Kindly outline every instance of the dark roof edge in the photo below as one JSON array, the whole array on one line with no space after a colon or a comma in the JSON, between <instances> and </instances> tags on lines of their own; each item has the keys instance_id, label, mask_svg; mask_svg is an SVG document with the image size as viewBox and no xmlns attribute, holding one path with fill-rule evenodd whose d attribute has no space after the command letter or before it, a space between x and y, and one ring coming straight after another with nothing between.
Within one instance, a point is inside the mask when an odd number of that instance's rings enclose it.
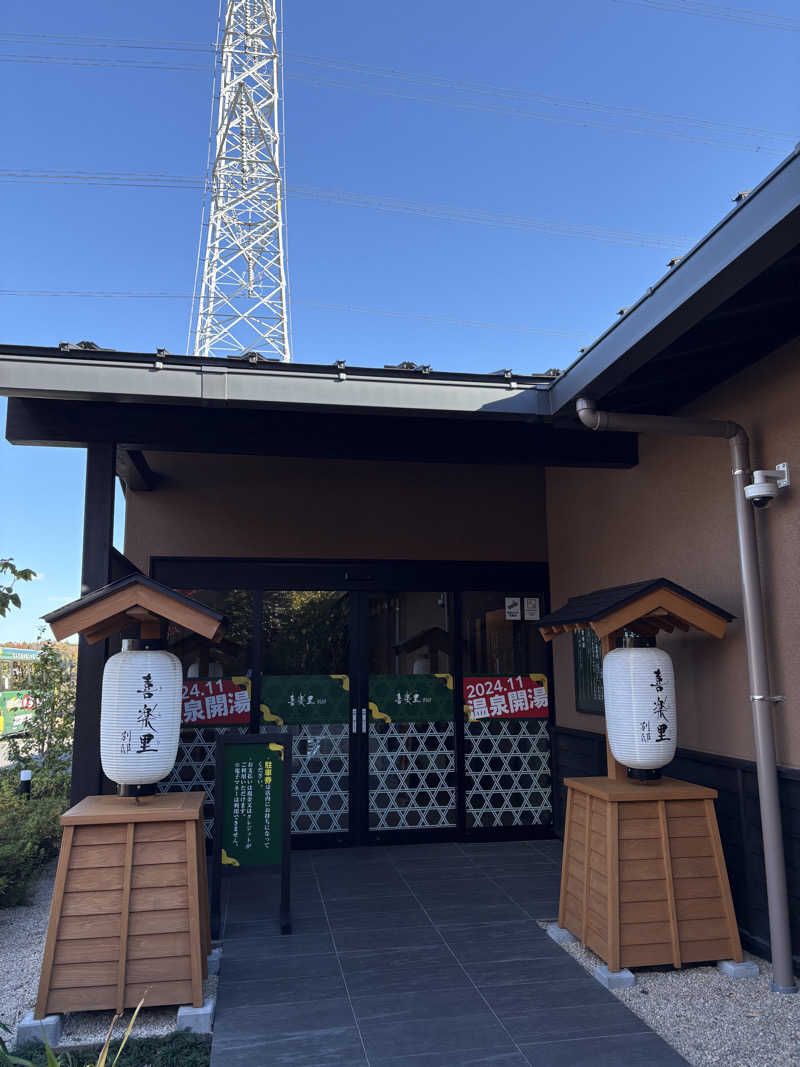
<instances>
[{"instance_id":1,"label":"dark roof edge","mask_svg":"<svg viewBox=\"0 0 800 1067\"><path fill-rule=\"evenodd\" d=\"M563 607L537 621L536 625L539 627L557 624L561 621L598 621L613 611L623 607L658 588L667 588L684 598L693 602L728 622L735 619L734 615L671 580L662 577L655 579L592 591L586 594L569 598ZM570 612L569 605L595 597L599 598L606 593L609 599L592 613L580 612L575 608ZM611 597L616 590L622 594L617 598Z\"/></svg>"},{"instance_id":2,"label":"dark roof edge","mask_svg":"<svg viewBox=\"0 0 800 1067\"><path fill-rule=\"evenodd\" d=\"M51 624L80 607L84 607L104 597L134 584L142 584L158 592L168 594L172 599L191 607L219 622L223 621L224 615L210 608L201 602L194 600L155 580L148 577L140 572L135 572L88 593L72 602L57 609L41 617L46 623Z\"/></svg>"}]
</instances>

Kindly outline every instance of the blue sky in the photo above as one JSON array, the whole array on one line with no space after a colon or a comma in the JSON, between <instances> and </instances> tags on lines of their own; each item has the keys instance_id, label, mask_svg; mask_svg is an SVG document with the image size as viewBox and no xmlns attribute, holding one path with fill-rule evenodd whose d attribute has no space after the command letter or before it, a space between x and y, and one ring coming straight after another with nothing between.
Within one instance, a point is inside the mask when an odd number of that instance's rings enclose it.
<instances>
[{"instance_id":1,"label":"blue sky","mask_svg":"<svg viewBox=\"0 0 800 1067\"><path fill-rule=\"evenodd\" d=\"M287 184L430 204L623 233L625 240L594 240L349 207L291 197L287 209L295 360L379 365L410 359L442 369L539 371L565 365L666 269L667 260L693 243L730 209L732 196L762 179L798 139L798 32L688 14L696 0L655 3L602 0L413 1L402 5L285 0ZM60 46L44 37L2 44L1 55L121 58L201 67L197 72L0 61L4 101L3 169L162 173L202 177L206 159L210 93L210 58L202 53ZM3 246L0 289L189 293L192 287L200 217L200 191L0 182ZM37 616L78 593L84 457L81 451L13 448L2 442L0 456L5 496L0 553L43 572L44 578L23 590L24 610L0 622L0 642L34 637ZM0 341L42 345L86 339L117 349L184 352L190 301L0 295ZM119 5L82 0L75 4L6 2L3 34L64 34L164 41L211 42L216 32L216 2L179 0ZM797 19L795 3L771 0L755 10ZM495 324L493 329L425 321L424 316ZM325 310L319 304L381 309L400 315ZM527 95L461 89L455 83L476 83ZM375 67L421 76L380 75Z\"/></svg>"}]
</instances>

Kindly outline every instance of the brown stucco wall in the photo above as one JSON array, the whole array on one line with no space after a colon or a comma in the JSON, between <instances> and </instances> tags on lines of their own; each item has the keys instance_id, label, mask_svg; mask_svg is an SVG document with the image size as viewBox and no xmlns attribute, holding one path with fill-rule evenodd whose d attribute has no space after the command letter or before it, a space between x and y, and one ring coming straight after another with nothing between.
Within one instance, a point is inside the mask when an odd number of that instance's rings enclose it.
<instances>
[{"instance_id":1,"label":"brown stucco wall","mask_svg":"<svg viewBox=\"0 0 800 1067\"><path fill-rule=\"evenodd\" d=\"M157 491L127 494L125 554L146 572L152 555L233 557L434 559L504 561L546 561L543 470L526 468L448 464L296 459L150 452L148 462L164 480Z\"/></svg>"},{"instance_id":2,"label":"brown stucco wall","mask_svg":"<svg viewBox=\"0 0 800 1067\"><path fill-rule=\"evenodd\" d=\"M698 635L670 636L658 641L674 656L679 700L679 746L746 759L754 758L741 603L734 508L727 441L640 436L640 465L630 471L549 469L546 474L552 604L557 608L570 596L605 587L664 575L738 615L723 641ZM800 767L800 653L800 416L800 345L795 344L770 355L684 410L689 415L737 420L750 432L752 466L768 468L783 460L795 467L798 483L757 518L770 639L773 692L787 695L787 703L775 706L777 757L784 766ZM563 636L554 640L556 716L560 725L591 730L602 730L602 719L575 711L571 639Z\"/></svg>"}]
</instances>

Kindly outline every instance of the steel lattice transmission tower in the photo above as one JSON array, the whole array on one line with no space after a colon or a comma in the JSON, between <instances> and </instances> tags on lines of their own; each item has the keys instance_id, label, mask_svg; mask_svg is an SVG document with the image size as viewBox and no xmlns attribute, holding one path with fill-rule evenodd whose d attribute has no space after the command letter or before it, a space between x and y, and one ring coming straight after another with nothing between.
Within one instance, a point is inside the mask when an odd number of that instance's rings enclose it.
<instances>
[{"instance_id":1,"label":"steel lattice transmission tower","mask_svg":"<svg viewBox=\"0 0 800 1067\"><path fill-rule=\"evenodd\" d=\"M290 357L286 268L284 258L283 197L279 112L281 66L278 33L278 0L227 0L221 35L219 105L210 183L210 206L195 339L196 356L227 356L255 350L288 362Z\"/></svg>"}]
</instances>

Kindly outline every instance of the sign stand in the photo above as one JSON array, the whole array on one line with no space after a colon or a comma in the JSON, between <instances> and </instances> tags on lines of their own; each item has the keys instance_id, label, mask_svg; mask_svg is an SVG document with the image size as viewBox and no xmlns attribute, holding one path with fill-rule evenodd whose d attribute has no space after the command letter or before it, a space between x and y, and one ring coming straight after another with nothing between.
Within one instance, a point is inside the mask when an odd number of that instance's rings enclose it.
<instances>
[{"instance_id":1,"label":"sign stand","mask_svg":"<svg viewBox=\"0 0 800 1067\"><path fill-rule=\"evenodd\" d=\"M238 867L281 865L280 929L282 934L291 934L290 863L290 814L292 747L292 734L276 732L244 735L223 734L216 741L216 790L213 866L211 894L211 935L215 939L219 938L221 921L221 887L223 866L231 872Z\"/></svg>"}]
</instances>

